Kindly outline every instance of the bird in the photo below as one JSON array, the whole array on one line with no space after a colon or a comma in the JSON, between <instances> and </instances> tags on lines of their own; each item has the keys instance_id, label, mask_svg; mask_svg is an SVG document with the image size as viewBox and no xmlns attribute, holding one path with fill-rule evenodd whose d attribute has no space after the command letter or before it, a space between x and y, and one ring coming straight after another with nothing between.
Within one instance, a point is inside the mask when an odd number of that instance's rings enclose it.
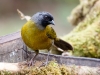
<instances>
[{"instance_id":1,"label":"bird","mask_svg":"<svg viewBox=\"0 0 100 75\"><path fill-rule=\"evenodd\" d=\"M26 45L27 46L32 49L36 53L34 57L33 56L29 63L29 65L33 65L32 64L34 61L36 57L39 53L39 50L47 49L48 51L48 52L46 60L45 64L46 63L47 65L48 61L48 58L50 54L51 47L54 45L59 48L63 49L64 50L73 50L73 49L72 45L67 42L63 41L62 39L58 38L56 33L55 30L49 25L55 25L54 18L51 13L44 11L40 11L42 12L38 12L33 15L29 21L28 21L22 26L21 31L21 35L22 39Z\"/></svg>"}]
</instances>

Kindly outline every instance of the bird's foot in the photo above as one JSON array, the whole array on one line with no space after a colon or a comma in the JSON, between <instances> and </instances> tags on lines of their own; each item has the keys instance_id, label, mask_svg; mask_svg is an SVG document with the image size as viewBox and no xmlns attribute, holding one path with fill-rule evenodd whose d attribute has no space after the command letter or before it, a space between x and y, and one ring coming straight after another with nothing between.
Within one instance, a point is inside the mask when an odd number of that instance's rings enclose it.
<instances>
[{"instance_id":1,"label":"bird's foot","mask_svg":"<svg viewBox=\"0 0 100 75\"><path fill-rule=\"evenodd\" d=\"M34 66L35 61L30 60L28 63L29 68L30 66Z\"/></svg>"},{"instance_id":2,"label":"bird's foot","mask_svg":"<svg viewBox=\"0 0 100 75\"><path fill-rule=\"evenodd\" d=\"M44 62L38 67L47 66L48 64L48 62Z\"/></svg>"}]
</instances>

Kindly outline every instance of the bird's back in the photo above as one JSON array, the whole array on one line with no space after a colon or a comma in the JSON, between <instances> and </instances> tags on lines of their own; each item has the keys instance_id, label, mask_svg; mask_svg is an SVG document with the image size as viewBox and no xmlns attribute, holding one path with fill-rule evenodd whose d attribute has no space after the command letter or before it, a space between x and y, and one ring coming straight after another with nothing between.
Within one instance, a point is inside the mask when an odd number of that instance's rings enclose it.
<instances>
[{"instance_id":1,"label":"bird's back","mask_svg":"<svg viewBox=\"0 0 100 75\"><path fill-rule=\"evenodd\" d=\"M49 29L49 26L48 26L43 30L38 29L34 22L30 20L31 21L29 21L22 27L21 31L21 35L23 40L27 46L34 50L45 49L49 49L50 48L52 44L52 40L48 38L48 36L46 34L47 29Z\"/></svg>"}]
</instances>

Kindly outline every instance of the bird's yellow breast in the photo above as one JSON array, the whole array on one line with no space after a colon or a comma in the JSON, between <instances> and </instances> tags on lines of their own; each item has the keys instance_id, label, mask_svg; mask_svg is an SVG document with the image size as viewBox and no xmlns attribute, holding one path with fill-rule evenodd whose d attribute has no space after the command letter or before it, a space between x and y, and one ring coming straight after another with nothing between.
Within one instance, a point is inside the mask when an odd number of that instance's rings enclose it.
<instances>
[{"instance_id":1,"label":"bird's yellow breast","mask_svg":"<svg viewBox=\"0 0 100 75\"><path fill-rule=\"evenodd\" d=\"M46 30L50 28L49 27L48 25L44 30L37 29L39 28L35 25L35 23L31 21L29 21L22 27L21 31L21 35L23 40L27 46L34 50L45 49L49 49L50 48L52 44L52 40L48 38L46 34Z\"/></svg>"}]
</instances>

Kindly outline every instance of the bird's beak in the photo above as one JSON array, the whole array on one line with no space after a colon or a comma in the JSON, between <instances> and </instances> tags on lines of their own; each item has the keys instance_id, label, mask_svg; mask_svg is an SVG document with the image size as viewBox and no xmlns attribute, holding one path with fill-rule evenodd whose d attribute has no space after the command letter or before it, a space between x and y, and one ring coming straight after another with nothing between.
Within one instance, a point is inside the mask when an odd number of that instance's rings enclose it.
<instances>
[{"instance_id":1,"label":"bird's beak","mask_svg":"<svg viewBox=\"0 0 100 75\"><path fill-rule=\"evenodd\" d=\"M49 22L51 23L49 24L55 25L54 20L53 20Z\"/></svg>"}]
</instances>

